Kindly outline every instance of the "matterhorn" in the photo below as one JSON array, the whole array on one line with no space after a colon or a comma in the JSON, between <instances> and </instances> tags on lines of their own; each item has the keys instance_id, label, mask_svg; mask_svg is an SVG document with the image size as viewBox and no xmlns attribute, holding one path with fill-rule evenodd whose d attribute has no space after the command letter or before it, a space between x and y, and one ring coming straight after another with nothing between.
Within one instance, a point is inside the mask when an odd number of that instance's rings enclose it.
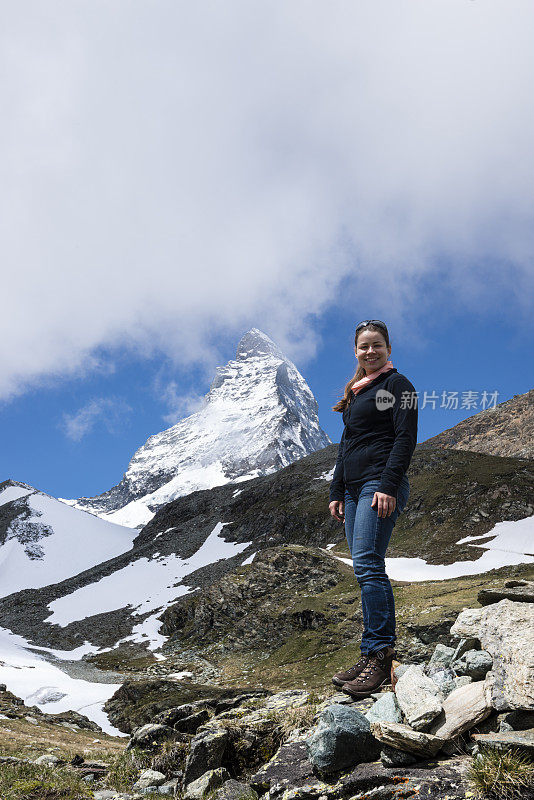
<instances>
[{"instance_id":1,"label":"matterhorn","mask_svg":"<svg viewBox=\"0 0 534 800\"><path fill-rule=\"evenodd\" d=\"M62 501L118 524L138 528L144 526L161 506L181 496L231 482L240 482L271 473L332 443L319 424L317 403L303 376L269 336L253 327L239 341L235 359L218 368L200 409L171 427L150 437L134 454L120 483L97 497Z\"/></svg>"}]
</instances>

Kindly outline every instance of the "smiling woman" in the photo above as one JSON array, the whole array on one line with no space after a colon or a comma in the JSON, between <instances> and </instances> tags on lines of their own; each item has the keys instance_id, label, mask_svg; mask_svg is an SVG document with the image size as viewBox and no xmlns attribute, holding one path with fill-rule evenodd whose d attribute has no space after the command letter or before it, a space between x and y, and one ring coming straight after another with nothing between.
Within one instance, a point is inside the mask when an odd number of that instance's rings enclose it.
<instances>
[{"instance_id":1,"label":"smiling woman","mask_svg":"<svg viewBox=\"0 0 534 800\"><path fill-rule=\"evenodd\" d=\"M395 632L395 609L392 588L385 570L385 553L397 519L404 509L408 500L410 488L406 474L417 440L418 412L414 387L406 377L398 372L389 359L391 348L387 326L381 320L366 320L357 326L355 334L355 352L359 368L346 386L343 397L333 409L342 412L345 425L330 491L330 513L336 519L345 523L345 532L353 562L354 572L361 589L364 628L361 646L362 657L351 667L334 675L332 681L350 696L357 698L369 696L381 686L389 684L396 637Z\"/></svg>"}]
</instances>

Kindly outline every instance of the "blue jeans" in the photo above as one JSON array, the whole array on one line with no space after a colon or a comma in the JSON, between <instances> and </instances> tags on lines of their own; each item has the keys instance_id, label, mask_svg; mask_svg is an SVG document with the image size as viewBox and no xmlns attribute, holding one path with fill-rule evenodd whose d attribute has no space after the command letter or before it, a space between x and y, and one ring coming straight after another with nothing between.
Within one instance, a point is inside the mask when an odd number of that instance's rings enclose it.
<instances>
[{"instance_id":1,"label":"blue jeans","mask_svg":"<svg viewBox=\"0 0 534 800\"><path fill-rule=\"evenodd\" d=\"M378 517L377 504L371 506L373 496L380 483L378 479L367 481L359 491L356 500L345 490L345 531L356 577L360 586L364 626L361 647L362 654L368 654L389 645L393 646L396 639L395 628L395 608L393 592L389 579L385 571L385 554L397 519L406 506L410 491L409 479L404 475L399 486L395 510L388 517Z\"/></svg>"}]
</instances>

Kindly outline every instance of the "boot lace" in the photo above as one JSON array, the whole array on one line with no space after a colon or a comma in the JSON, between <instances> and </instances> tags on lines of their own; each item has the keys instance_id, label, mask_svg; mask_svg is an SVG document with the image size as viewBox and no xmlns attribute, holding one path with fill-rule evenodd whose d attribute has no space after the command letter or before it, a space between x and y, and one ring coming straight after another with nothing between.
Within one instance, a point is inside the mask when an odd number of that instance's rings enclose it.
<instances>
[{"instance_id":1,"label":"boot lace","mask_svg":"<svg viewBox=\"0 0 534 800\"><path fill-rule=\"evenodd\" d=\"M382 665L375 657L371 656L368 663L357 679L357 682L363 683L365 680L379 670L383 671Z\"/></svg>"},{"instance_id":2,"label":"boot lace","mask_svg":"<svg viewBox=\"0 0 534 800\"><path fill-rule=\"evenodd\" d=\"M358 671L363 667L365 667L368 661L369 656L367 655L363 655L354 665L347 670L347 673L351 674L355 672L357 669Z\"/></svg>"}]
</instances>

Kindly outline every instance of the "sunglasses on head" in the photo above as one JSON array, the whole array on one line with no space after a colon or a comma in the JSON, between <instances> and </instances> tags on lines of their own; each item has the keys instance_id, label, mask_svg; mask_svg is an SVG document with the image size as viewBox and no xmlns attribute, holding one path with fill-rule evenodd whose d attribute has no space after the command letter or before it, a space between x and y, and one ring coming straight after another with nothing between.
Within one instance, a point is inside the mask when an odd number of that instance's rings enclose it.
<instances>
[{"instance_id":1,"label":"sunglasses on head","mask_svg":"<svg viewBox=\"0 0 534 800\"><path fill-rule=\"evenodd\" d=\"M380 320L373 319L371 320L366 320L359 323L355 329L355 333L360 329L370 324L372 324L383 329L387 332L387 327L384 322Z\"/></svg>"}]
</instances>

